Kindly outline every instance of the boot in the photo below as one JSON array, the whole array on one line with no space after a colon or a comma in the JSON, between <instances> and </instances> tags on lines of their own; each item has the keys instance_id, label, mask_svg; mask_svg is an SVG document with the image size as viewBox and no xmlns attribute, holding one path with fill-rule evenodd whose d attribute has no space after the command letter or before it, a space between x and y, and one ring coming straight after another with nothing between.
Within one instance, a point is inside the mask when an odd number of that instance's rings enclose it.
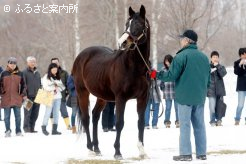
<instances>
[{"instance_id":1,"label":"boot","mask_svg":"<svg viewBox=\"0 0 246 164\"><path fill-rule=\"evenodd\" d=\"M220 120L218 120L216 124L216 126L222 126L222 121Z\"/></svg>"},{"instance_id":2,"label":"boot","mask_svg":"<svg viewBox=\"0 0 246 164\"><path fill-rule=\"evenodd\" d=\"M52 135L61 135L61 132L58 132L57 129L57 124L53 124L52 131Z\"/></svg>"},{"instance_id":3,"label":"boot","mask_svg":"<svg viewBox=\"0 0 246 164\"><path fill-rule=\"evenodd\" d=\"M76 126L72 126L72 133L75 134L77 133L76 128Z\"/></svg>"},{"instance_id":4,"label":"boot","mask_svg":"<svg viewBox=\"0 0 246 164\"><path fill-rule=\"evenodd\" d=\"M64 121L67 128L67 130L72 130L71 126L70 125L69 117L65 117L67 118L64 118Z\"/></svg>"},{"instance_id":5,"label":"boot","mask_svg":"<svg viewBox=\"0 0 246 164\"><path fill-rule=\"evenodd\" d=\"M49 134L50 133L46 130L46 126L40 126L42 127L42 131L44 135L48 136Z\"/></svg>"},{"instance_id":6,"label":"boot","mask_svg":"<svg viewBox=\"0 0 246 164\"><path fill-rule=\"evenodd\" d=\"M239 125L240 121L235 120L235 124L236 126Z\"/></svg>"},{"instance_id":7,"label":"boot","mask_svg":"<svg viewBox=\"0 0 246 164\"><path fill-rule=\"evenodd\" d=\"M177 156L173 156L173 160L176 161L192 161L192 155L181 155Z\"/></svg>"},{"instance_id":8,"label":"boot","mask_svg":"<svg viewBox=\"0 0 246 164\"><path fill-rule=\"evenodd\" d=\"M166 128L170 128L171 122L169 121L164 121L164 123L166 127Z\"/></svg>"},{"instance_id":9,"label":"boot","mask_svg":"<svg viewBox=\"0 0 246 164\"><path fill-rule=\"evenodd\" d=\"M37 133L39 131L34 130L34 127L31 127L30 132L33 133Z\"/></svg>"}]
</instances>

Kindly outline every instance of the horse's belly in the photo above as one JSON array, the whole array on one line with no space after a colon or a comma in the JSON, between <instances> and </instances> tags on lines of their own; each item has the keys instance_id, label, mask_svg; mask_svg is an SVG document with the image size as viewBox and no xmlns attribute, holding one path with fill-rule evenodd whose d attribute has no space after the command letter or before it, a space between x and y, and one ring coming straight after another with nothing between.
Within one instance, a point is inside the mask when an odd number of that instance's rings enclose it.
<instances>
[{"instance_id":1,"label":"horse's belly","mask_svg":"<svg viewBox=\"0 0 246 164\"><path fill-rule=\"evenodd\" d=\"M87 87L88 91L93 95L98 98L105 99L103 100L110 101L114 101L115 99L115 97L112 91L109 90L104 88L105 89L101 89L96 87Z\"/></svg>"}]
</instances>

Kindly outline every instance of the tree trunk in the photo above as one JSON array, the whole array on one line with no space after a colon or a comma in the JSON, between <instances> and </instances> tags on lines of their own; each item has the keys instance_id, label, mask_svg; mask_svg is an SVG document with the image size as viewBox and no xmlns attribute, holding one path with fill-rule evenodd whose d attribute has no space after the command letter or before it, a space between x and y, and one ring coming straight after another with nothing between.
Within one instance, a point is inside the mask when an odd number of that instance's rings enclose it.
<instances>
[{"instance_id":1,"label":"tree trunk","mask_svg":"<svg viewBox=\"0 0 246 164\"><path fill-rule=\"evenodd\" d=\"M75 37L74 35L75 39L75 51L74 60L75 58L79 53L80 51L80 40L79 25L79 17L78 19L79 13L78 14L79 10L78 9L76 13L75 11L75 15L74 19L75 17L74 27L74 31ZM79 6L80 1L78 0L76 0L76 4Z\"/></svg>"},{"instance_id":2,"label":"tree trunk","mask_svg":"<svg viewBox=\"0 0 246 164\"><path fill-rule=\"evenodd\" d=\"M124 20L125 22L128 18L128 8L127 4L128 0L124 0L124 8L125 6L124 13Z\"/></svg>"},{"instance_id":3,"label":"tree trunk","mask_svg":"<svg viewBox=\"0 0 246 164\"><path fill-rule=\"evenodd\" d=\"M116 43L118 43L119 35L119 30L118 17L117 18L118 12L118 4L117 0L114 0L115 6L114 14L115 26L115 48L118 48L118 44Z\"/></svg>"},{"instance_id":4,"label":"tree trunk","mask_svg":"<svg viewBox=\"0 0 246 164\"><path fill-rule=\"evenodd\" d=\"M156 18L156 12L154 11L155 9L156 0L151 1L153 2L152 7L152 12L151 16L152 22L152 32L151 36L152 34L151 38L152 42L151 40L152 47L151 45L152 49L152 68L158 69L157 68L157 60L158 62L157 53L157 37L158 25L156 21L157 21Z\"/></svg>"}]
</instances>

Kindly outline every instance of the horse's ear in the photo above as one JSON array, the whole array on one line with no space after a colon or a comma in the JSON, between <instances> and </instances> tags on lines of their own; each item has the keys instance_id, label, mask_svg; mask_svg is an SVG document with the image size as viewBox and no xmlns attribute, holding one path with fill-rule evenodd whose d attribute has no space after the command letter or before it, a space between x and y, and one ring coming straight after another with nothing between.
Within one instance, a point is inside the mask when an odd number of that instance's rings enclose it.
<instances>
[{"instance_id":1,"label":"horse's ear","mask_svg":"<svg viewBox=\"0 0 246 164\"><path fill-rule=\"evenodd\" d=\"M130 17L135 14L135 12L130 6L129 8L129 15Z\"/></svg>"},{"instance_id":2,"label":"horse's ear","mask_svg":"<svg viewBox=\"0 0 246 164\"><path fill-rule=\"evenodd\" d=\"M145 18L146 11L144 6L142 5L141 4L140 11L140 16L143 18Z\"/></svg>"}]
</instances>

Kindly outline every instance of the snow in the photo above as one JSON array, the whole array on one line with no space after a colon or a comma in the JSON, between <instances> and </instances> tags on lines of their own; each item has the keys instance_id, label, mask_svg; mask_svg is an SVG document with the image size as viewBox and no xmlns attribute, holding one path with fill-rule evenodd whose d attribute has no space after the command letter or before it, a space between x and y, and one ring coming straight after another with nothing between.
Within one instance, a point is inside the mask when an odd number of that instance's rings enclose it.
<instances>
[{"instance_id":1,"label":"snow","mask_svg":"<svg viewBox=\"0 0 246 164\"><path fill-rule=\"evenodd\" d=\"M85 160L94 160L98 163L102 162L106 160L106 163L110 163L114 162L114 148L115 132L103 132L101 126L101 120L99 120L99 147L103 156L88 156L89 153L86 147L86 134L78 135L71 134L71 131L65 129L65 125L62 118L60 117L58 129L63 133L59 136L44 136L41 132L41 124L44 113L44 108L41 106L39 117L36 126L38 133L34 134L28 133L24 133L24 137L16 137L14 133L12 133L12 137L8 138L4 137L5 126L3 121L0 122L0 163L52 163L68 163L69 160L77 160L81 162ZM195 160L194 139L192 135L193 160L192 163L202 164L225 163L230 163L243 164L246 160L246 144L245 142L246 136L245 128L246 126L243 118L239 126L234 126L234 119L237 103L237 94L235 90L236 86L236 77L233 73L233 68L227 68L228 73L225 78L225 82L227 94L225 101L227 105L226 117L223 120L223 127L211 127L209 124L209 116L208 101L206 101L205 108L205 115L207 135L207 143L208 159L205 161ZM158 164L169 163L188 163L186 162L176 162L172 160L173 156L179 154L179 130L172 124L170 129L164 128L164 114L159 120L158 125L159 129L153 129L145 130L144 142L145 148L148 158L144 159L139 159L139 152L137 147L138 139L136 103L135 100L131 100L127 103L125 115L125 125L121 137L121 152L123 156L123 160L119 161L122 163L154 163ZM11 120L11 126L13 132L15 129L14 116L12 111ZM171 121L174 122L174 110L172 110ZM92 104L96 102L93 96L90 98ZM242 115L244 119L246 113L244 108ZM51 125L49 125L47 129L51 132ZM68 110L71 116L71 111L69 108ZM23 111L22 113L22 124L23 122ZM74 161L69 163L76 163Z\"/></svg>"}]
</instances>

